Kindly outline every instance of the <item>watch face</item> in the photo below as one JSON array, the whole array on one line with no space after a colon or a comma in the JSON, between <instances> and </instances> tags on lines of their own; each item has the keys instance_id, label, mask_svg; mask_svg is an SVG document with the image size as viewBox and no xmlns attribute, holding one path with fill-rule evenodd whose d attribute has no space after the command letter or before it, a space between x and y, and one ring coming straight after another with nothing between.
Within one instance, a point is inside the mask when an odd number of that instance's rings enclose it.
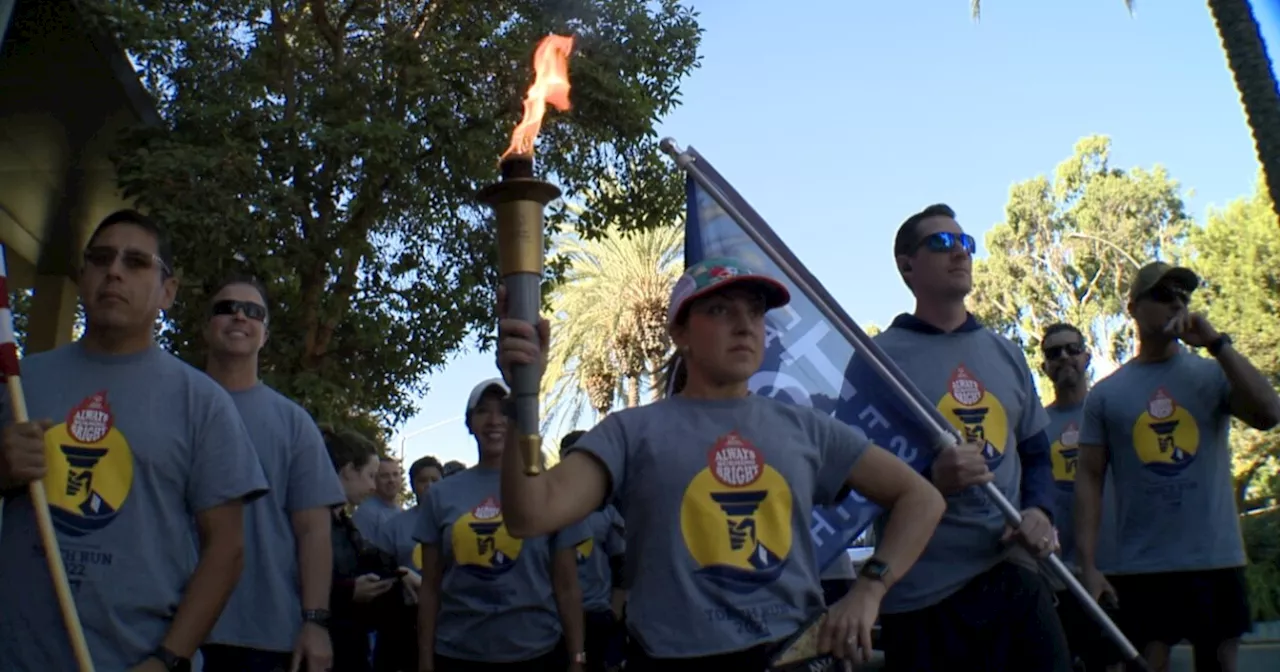
<instances>
[{"instance_id":1,"label":"watch face","mask_svg":"<svg viewBox=\"0 0 1280 672\"><path fill-rule=\"evenodd\" d=\"M882 580L888 572L888 568L887 564L879 560L871 559L866 562L861 568L860 573L863 576L873 580Z\"/></svg>"}]
</instances>

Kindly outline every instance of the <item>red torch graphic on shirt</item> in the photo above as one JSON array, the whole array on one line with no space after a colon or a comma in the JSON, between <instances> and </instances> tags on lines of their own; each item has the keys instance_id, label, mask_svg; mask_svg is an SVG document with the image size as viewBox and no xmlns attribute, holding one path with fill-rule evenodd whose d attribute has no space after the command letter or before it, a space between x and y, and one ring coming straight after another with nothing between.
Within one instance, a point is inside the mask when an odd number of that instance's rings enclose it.
<instances>
[{"instance_id":1,"label":"red torch graphic on shirt","mask_svg":"<svg viewBox=\"0 0 1280 672\"><path fill-rule=\"evenodd\" d=\"M544 207L562 194L557 187L534 176L534 146L549 104L562 112L570 109L569 94L568 58L575 40L570 36L549 35L540 42L534 54L535 79L524 100L524 115L512 134L511 144L499 161L501 180L480 190L478 198L494 210L497 232L500 271L506 292L509 317L535 324L539 321L544 253ZM541 439L539 431L539 373L527 365L513 369L512 391L515 407L515 427L526 474L535 475L541 472Z\"/></svg>"}]
</instances>

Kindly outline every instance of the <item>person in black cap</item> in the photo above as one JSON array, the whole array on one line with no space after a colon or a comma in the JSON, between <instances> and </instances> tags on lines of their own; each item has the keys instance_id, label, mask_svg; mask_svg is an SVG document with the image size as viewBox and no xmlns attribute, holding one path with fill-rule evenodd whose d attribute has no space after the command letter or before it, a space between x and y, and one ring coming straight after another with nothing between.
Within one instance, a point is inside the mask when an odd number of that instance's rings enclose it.
<instances>
[{"instance_id":1,"label":"person in black cap","mask_svg":"<svg viewBox=\"0 0 1280 672\"><path fill-rule=\"evenodd\" d=\"M1131 284L1128 311L1138 328L1138 355L1094 386L1087 399L1080 437L1080 469L1076 479L1076 543L1085 585L1096 599L1104 596L1118 602L1122 627L1156 672L1168 669L1171 646L1185 639L1192 643L1197 670L1235 670L1240 635L1252 629L1244 573L1246 561L1233 488L1229 434L1232 416L1259 430L1269 430L1280 421L1280 400L1270 382L1232 346L1231 336L1218 332L1204 315L1189 308L1200 278L1190 270L1155 261L1140 268ZM1109 467L1116 493L1117 554L1106 577L1097 565L1103 477ZM1208 357L1194 356L1183 345L1204 349Z\"/></svg>"}]
</instances>

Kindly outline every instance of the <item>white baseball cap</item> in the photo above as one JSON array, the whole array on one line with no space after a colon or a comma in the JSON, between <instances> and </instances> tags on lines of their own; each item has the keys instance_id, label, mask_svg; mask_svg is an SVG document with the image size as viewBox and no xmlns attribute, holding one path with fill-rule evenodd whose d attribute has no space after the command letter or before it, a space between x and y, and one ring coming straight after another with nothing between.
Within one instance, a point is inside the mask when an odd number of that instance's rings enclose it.
<instances>
[{"instance_id":1,"label":"white baseball cap","mask_svg":"<svg viewBox=\"0 0 1280 672\"><path fill-rule=\"evenodd\" d=\"M469 416L471 412L475 410L484 395L491 390L498 390L504 397L510 393L509 388L501 378L493 378L481 382L474 387L469 396L465 413Z\"/></svg>"}]
</instances>

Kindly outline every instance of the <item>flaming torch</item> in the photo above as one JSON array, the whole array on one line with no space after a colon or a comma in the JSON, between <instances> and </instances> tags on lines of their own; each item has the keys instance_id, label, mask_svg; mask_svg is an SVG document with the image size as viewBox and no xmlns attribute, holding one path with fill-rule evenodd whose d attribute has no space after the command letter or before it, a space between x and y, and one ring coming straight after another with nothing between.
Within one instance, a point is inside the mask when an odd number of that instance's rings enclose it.
<instances>
[{"instance_id":1,"label":"flaming torch","mask_svg":"<svg viewBox=\"0 0 1280 672\"><path fill-rule=\"evenodd\" d=\"M538 44L534 57L535 78L524 100L522 121L515 127L510 145L499 161L501 180L480 190L478 199L493 208L496 217L500 271L506 291L509 317L537 324L541 305L541 284L544 256L544 208L562 193L557 187L534 177L533 164L534 144L549 104L562 112L569 109L568 57L573 47L573 37L549 35ZM541 438L539 430L539 383L537 371L526 365L513 370L512 393L515 405L517 436L527 476L541 473Z\"/></svg>"}]
</instances>

